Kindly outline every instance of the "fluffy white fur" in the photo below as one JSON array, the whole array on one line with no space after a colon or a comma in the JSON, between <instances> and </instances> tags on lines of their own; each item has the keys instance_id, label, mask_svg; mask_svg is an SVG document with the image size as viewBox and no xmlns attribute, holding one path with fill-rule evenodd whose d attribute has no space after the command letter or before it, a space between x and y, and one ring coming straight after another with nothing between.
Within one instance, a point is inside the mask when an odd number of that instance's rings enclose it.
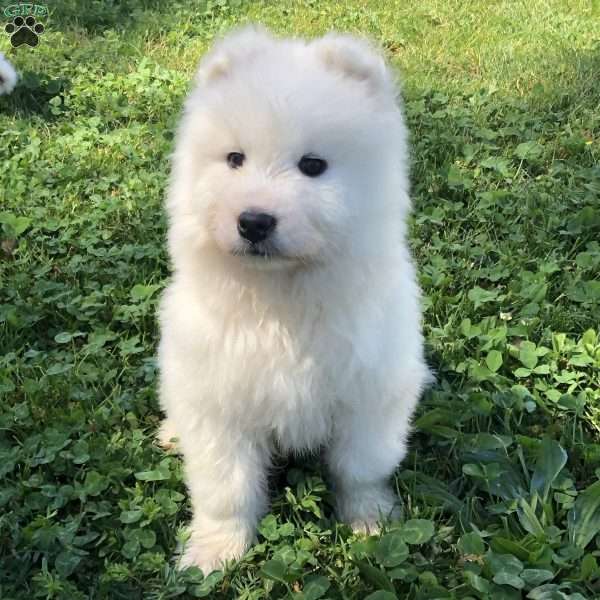
<instances>
[{"instance_id":1,"label":"fluffy white fur","mask_svg":"<svg viewBox=\"0 0 600 600\"><path fill-rule=\"evenodd\" d=\"M161 304L161 403L168 417L161 434L164 441L177 437L184 460L193 509L190 537L181 564L200 566L205 573L243 554L252 542L257 522L268 507L267 474L274 451L304 452L324 447L340 517L358 530L376 531L378 521L391 513L395 500L388 481L404 454L411 415L428 377L420 328L419 291L405 238L405 218L409 209L406 132L392 77L382 58L365 41L333 33L315 41L275 39L262 30L246 29L224 38L201 62L195 88L188 99L178 135L167 207L170 219L169 246L175 272ZM272 257L249 257L237 230L238 215L251 207L277 216ZM296 164L307 153L327 159L329 168L317 178L303 176ZM239 169L229 168L226 157L232 151L244 152L247 161Z\"/></svg>"},{"instance_id":2,"label":"fluffy white fur","mask_svg":"<svg viewBox=\"0 0 600 600\"><path fill-rule=\"evenodd\" d=\"M11 63L6 59L4 55L0 52L0 95L7 94L12 92L17 82L17 74Z\"/></svg>"}]
</instances>

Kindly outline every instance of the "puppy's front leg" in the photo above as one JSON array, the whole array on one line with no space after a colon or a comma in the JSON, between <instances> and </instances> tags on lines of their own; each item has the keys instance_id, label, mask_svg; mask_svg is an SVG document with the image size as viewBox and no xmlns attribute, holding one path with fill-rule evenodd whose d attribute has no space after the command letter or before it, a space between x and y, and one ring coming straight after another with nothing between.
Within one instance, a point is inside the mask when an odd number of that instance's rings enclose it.
<instances>
[{"instance_id":1,"label":"puppy's front leg","mask_svg":"<svg viewBox=\"0 0 600 600\"><path fill-rule=\"evenodd\" d=\"M180 438L186 472L187 482L191 497L193 513L190 538L186 545L181 561L181 567L194 565L200 567L205 575L216 569L221 568L227 560L237 559L242 556L252 542L258 520L267 508L266 475L268 456L267 449L241 434L219 429L205 424L203 432L193 431L181 434Z\"/></svg>"},{"instance_id":2,"label":"puppy's front leg","mask_svg":"<svg viewBox=\"0 0 600 600\"><path fill-rule=\"evenodd\" d=\"M410 415L416 400L411 398L404 404L399 402L387 407L373 406L366 403L348 409L337 418L334 437L327 453L328 461L334 484L338 516L356 531L374 534L379 531L378 523L390 517L398 499L391 489L389 479L405 454Z\"/></svg>"}]
</instances>

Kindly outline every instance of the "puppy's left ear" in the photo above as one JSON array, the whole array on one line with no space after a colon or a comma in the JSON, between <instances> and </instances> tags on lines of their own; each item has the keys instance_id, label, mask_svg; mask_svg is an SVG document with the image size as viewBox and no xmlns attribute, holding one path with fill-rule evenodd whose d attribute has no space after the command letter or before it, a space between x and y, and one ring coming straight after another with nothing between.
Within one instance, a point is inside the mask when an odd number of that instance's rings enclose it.
<instances>
[{"instance_id":1,"label":"puppy's left ear","mask_svg":"<svg viewBox=\"0 0 600 600\"><path fill-rule=\"evenodd\" d=\"M381 54L366 40L347 34L330 33L319 39L315 40L312 44L319 58L327 68L353 80L364 82L376 93L387 93L395 95L395 81Z\"/></svg>"}]
</instances>

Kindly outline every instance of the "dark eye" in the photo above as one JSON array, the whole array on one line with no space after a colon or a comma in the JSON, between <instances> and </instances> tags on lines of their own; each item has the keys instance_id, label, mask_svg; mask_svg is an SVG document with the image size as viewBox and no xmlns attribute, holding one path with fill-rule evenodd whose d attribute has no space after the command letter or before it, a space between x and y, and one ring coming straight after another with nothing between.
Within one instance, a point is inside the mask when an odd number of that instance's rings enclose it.
<instances>
[{"instance_id":1,"label":"dark eye","mask_svg":"<svg viewBox=\"0 0 600 600\"><path fill-rule=\"evenodd\" d=\"M327 162L324 160L313 156L305 155L300 160L298 164L299 170L305 175L311 177L316 177L322 174L327 168Z\"/></svg>"},{"instance_id":2,"label":"dark eye","mask_svg":"<svg viewBox=\"0 0 600 600\"><path fill-rule=\"evenodd\" d=\"M234 169L240 168L243 164L245 159L245 154L238 152L232 152L227 155L227 161L229 166Z\"/></svg>"}]
</instances>

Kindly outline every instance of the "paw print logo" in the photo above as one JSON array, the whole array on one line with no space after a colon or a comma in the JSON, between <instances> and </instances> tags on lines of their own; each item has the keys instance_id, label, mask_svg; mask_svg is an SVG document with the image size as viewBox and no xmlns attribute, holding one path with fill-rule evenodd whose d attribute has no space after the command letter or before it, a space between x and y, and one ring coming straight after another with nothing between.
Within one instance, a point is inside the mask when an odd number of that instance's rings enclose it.
<instances>
[{"instance_id":1,"label":"paw print logo","mask_svg":"<svg viewBox=\"0 0 600 600\"><path fill-rule=\"evenodd\" d=\"M17 47L26 44L32 47L38 46L39 41L39 37L44 31L44 25L36 21L35 17L30 15L25 18L19 16L15 17L11 23L6 24L5 29L6 33L11 35L10 40L13 47Z\"/></svg>"}]
</instances>

